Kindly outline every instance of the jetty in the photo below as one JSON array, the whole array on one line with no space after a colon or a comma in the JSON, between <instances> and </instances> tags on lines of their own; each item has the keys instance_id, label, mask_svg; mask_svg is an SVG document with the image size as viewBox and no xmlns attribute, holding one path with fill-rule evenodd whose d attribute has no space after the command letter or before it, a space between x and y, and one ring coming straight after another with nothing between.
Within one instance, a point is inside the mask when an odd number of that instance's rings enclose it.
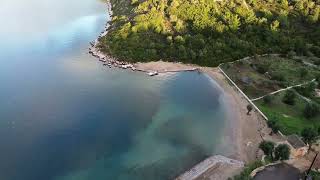
<instances>
[{"instance_id":1,"label":"jetty","mask_svg":"<svg viewBox=\"0 0 320 180\"><path fill-rule=\"evenodd\" d=\"M244 162L228 158L224 156L220 155L216 155L208 158L198 164L175 179L176 180L193 180L202 179L207 171L212 171L209 173L219 179L223 177L225 176L223 175L230 175L230 174L229 170L233 170L235 171L243 168L244 166ZM212 173L213 170L216 174Z\"/></svg>"}]
</instances>

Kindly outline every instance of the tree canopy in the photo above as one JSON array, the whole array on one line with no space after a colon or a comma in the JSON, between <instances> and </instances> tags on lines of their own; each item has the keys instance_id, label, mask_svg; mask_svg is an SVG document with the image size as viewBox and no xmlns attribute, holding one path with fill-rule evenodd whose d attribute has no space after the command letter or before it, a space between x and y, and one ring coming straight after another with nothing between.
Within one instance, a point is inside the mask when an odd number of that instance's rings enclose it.
<instances>
[{"instance_id":1,"label":"tree canopy","mask_svg":"<svg viewBox=\"0 0 320 180\"><path fill-rule=\"evenodd\" d=\"M263 141L259 144L259 148L263 151L265 155L270 156L272 159L273 157L273 153L275 145L276 144L270 141Z\"/></svg>"},{"instance_id":2,"label":"tree canopy","mask_svg":"<svg viewBox=\"0 0 320 180\"><path fill-rule=\"evenodd\" d=\"M316 130L312 128L305 128L301 133L302 139L303 137L304 142L309 144L310 147L312 143L316 140L317 136L318 135Z\"/></svg>"},{"instance_id":3,"label":"tree canopy","mask_svg":"<svg viewBox=\"0 0 320 180\"><path fill-rule=\"evenodd\" d=\"M104 51L126 61L147 61L163 59L170 61L180 61L209 66L215 66L223 62L231 61L249 55L269 53L280 53L295 52L301 55L320 56L320 22L319 18L320 6L320 0L227 0L131 0L109 0L112 4L113 15L109 32L107 36L101 38L99 48Z\"/></svg>"},{"instance_id":4,"label":"tree canopy","mask_svg":"<svg viewBox=\"0 0 320 180\"><path fill-rule=\"evenodd\" d=\"M288 145L284 144L282 144L278 145L275 149L275 159L278 160L288 160L290 155L290 149Z\"/></svg>"}]
</instances>

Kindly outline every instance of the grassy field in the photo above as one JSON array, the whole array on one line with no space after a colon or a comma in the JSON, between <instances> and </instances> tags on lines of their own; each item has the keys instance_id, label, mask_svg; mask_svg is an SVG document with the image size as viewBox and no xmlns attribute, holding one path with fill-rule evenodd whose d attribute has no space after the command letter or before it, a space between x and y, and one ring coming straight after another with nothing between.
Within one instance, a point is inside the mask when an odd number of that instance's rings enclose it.
<instances>
[{"instance_id":1,"label":"grassy field","mask_svg":"<svg viewBox=\"0 0 320 180\"><path fill-rule=\"evenodd\" d=\"M255 102L256 104L265 115L271 120L276 120L278 123L280 127L280 131L285 134L287 135L294 134L300 134L303 129L307 127L312 127L316 128L320 127L320 115L311 119L307 119L303 116L303 112L305 107L307 103L305 100L299 97L296 97L296 101L295 105L288 105L282 102L282 99L285 93L286 92L283 92L272 96L272 101L270 104L266 104L263 100L259 100Z\"/></svg>"},{"instance_id":2,"label":"grassy field","mask_svg":"<svg viewBox=\"0 0 320 180\"><path fill-rule=\"evenodd\" d=\"M305 65L303 62L281 57L268 56L266 57L258 57L247 60L240 61L233 63L222 64L222 68L235 83L239 86L241 90L245 93L251 98L256 98L277 90L290 86L299 84L307 82L315 78L316 74L320 73L318 68Z\"/></svg>"}]
</instances>

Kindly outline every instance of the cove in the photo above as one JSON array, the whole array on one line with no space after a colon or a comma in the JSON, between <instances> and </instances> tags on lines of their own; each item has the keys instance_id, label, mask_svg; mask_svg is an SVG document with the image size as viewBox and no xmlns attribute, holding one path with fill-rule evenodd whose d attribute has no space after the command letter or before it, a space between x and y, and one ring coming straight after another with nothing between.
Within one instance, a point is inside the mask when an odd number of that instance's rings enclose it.
<instances>
[{"instance_id":1,"label":"cove","mask_svg":"<svg viewBox=\"0 0 320 180\"><path fill-rule=\"evenodd\" d=\"M226 117L226 104L222 90L207 75L191 72L163 75L150 78L144 74L103 67L97 60L88 54L89 42L96 38L106 22L106 10L103 2L92 0L71 0L67 1L33 0L28 1L16 0L4 0L0 7L0 22L3 28L0 29L0 46L1 50L0 56L0 180L111 180L172 179L208 156L215 154L225 154L225 149L220 148L224 134Z\"/></svg>"}]
</instances>

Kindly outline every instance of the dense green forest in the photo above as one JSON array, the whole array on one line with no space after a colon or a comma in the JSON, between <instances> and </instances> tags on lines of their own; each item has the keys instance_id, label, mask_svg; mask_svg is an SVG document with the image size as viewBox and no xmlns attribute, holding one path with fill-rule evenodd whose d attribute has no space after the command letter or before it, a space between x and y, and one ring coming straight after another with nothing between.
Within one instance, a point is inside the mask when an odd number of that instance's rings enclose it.
<instances>
[{"instance_id":1,"label":"dense green forest","mask_svg":"<svg viewBox=\"0 0 320 180\"><path fill-rule=\"evenodd\" d=\"M111 0L113 15L109 34L101 39L99 46L101 50L126 61L149 61L162 59L168 61L179 61L208 66L215 66L221 63L235 60L249 55L269 53L283 53L293 52L300 55L320 57L320 0Z\"/></svg>"}]
</instances>

